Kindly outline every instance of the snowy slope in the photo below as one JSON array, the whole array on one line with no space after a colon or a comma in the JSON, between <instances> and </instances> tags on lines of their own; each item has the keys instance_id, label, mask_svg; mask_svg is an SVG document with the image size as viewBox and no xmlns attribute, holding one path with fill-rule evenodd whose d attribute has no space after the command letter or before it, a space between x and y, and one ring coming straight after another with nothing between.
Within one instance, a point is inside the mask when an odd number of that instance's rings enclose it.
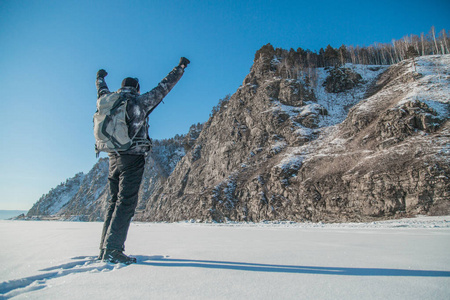
<instances>
[{"instance_id":1,"label":"snowy slope","mask_svg":"<svg viewBox=\"0 0 450 300\"><path fill-rule=\"evenodd\" d=\"M357 86L353 89L347 92L341 93L327 93L323 85L329 73L323 68L318 68L318 79L319 83L315 91L318 100L317 103L325 107L328 111L328 115L323 117L319 123L319 127L326 127L336 125L342 123L346 117L348 112L348 109L364 99L364 97L368 89L373 83L376 78L382 73L387 70L389 66L379 66L346 64L343 68L348 68L362 76L363 83Z\"/></svg>"},{"instance_id":2,"label":"snowy slope","mask_svg":"<svg viewBox=\"0 0 450 300\"><path fill-rule=\"evenodd\" d=\"M28 212L28 216L43 215L53 215L59 212L77 193L86 175L82 173L78 173L72 178L66 180L66 182L62 183L53 189L47 194L42 196L33 206Z\"/></svg>"},{"instance_id":3,"label":"snowy slope","mask_svg":"<svg viewBox=\"0 0 450 300\"><path fill-rule=\"evenodd\" d=\"M371 160L376 161L377 156L403 154L412 149L417 149L416 153L429 151L436 161L441 161L445 164L449 164L450 143L448 125L448 120L450 113L450 55L441 55L437 56L426 56L416 59L414 68L412 60L404 61L391 68L398 69L395 79L386 83L381 90L373 92L372 96L368 95L374 82L380 74L387 70L387 66L368 66L347 64L346 67L351 69L362 75L364 83L349 92L336 94L326 92L323 84L328 72L323 68L318 71L319 78L316 92L318 101L316 105L324 106L329 114L321 117L318 129L299 128L298 132L304 135L318 134L318 138L310 143L297 147L284 147L286 151L282 154L283 158L277 167L284 170L292 169L293 162L302 165L321 157L342 157L348 155L358 154L367 157L360 162L366 164L365 170L371 170L372 166L366 162ZM422 131L415 128L416 135L407 139L397 147L385 148L381 151L365 148L352 147L350 152L348 146L355 137L355 133L346 137L342 135L344 119L350 125L351 120L346 119L348 111L344 108L352 106L351 114L363 120L370 115L379 116L387 108L391 111L398 110L403 111L404 106L414 102L425 103L432 111L431 119L439 120L439 124L429 123L438 127L443 124L441 134L432 135L433 129L426 128ZM358 146L364 144L366 138L383 138L366 135ZM351 174L360 164L356 166L347 170L347 174ZM448 179L445 175L440 177ZM397 95L393 99L392 95Z\"/></svg>"},{"instance_id":4,"label":"snowy slope","mask_svg":"<svg viewBox=\"0 0 450 300\"><path fill-rule=\"evenodd\" d=\"M318 141L325 146L321 148L329 149L342 144L344 140L334 138L334 134L337 129L335 125L341 124L347 116L349 107L355 106L355 112L374 110L390 93L399 92L404 93L401 100L396 103L396 107L400 107L407 102L419 100L425 103L436 112L438 117L442 119L448 119L450 112L450 55L438 55L434 56L424 56L415 60L416 68L415 71L410 59L398 65L407 65L409 70L404 76L416 76L420 74L418 79L411 82L399 83L394 84L373 96L365 99L366 93L379 75L387 70L389 66L379 66L346 64L345 67L351 69L361 75L364 83L345 93L327 93L323 85L328 73L325 68L318 68L318 83L315 90L317 101L302 108L306 113L315 105L319 105L325 108L328 112L327 116L322 116L319 123L319 129L313 130L299 126L298 133L306 135L311 132L322 133ZM293 152L298 153L310 152L304 149L317 149L315 143L291 149L288 156ZM279 106L285 111L293 115L298 114L298 108L293 108L280 103ZM330 143L331 147L325 147Z\"/></svg>"},{"instance_id":5,"label":"snowy slope","mask_svg":"<svg viewBox=\"0 0 450 300\"><path fill-rule=\"evenodd\" d=\"M0 234L2 241L0 275L0 298L30 299L449 299L450 295L450 216L444 217L425 217L369 223L322 224L318 223L239 223L219 224L173 223L132 223L126 249L138 258L138 263L130 266L108 264L91 260L97 253L97 245L102 223L0 221Z\"/></svg>"},{"instance_id":6,"label":"snowy slope","mask_svg":"<svg viewBox=\"0 0 450 300\"><path fill-rule=\"evenodd\" d=\"M361 65L347 64L342 68L347 68L361 75L362 79L362 83L358 85L354 88L346 92L338 93L330 93L325 90L324 83L329 74L329 68L318 68L317 70L318 76L317 85L314 89L314 91L317 101L311 102L307 102L307 105L301 108L303 114L307 114L314 110L316 106L324 107L328 112L326 116L323 116L317 126L320 128L336 125L343 122L347 115L348 109L356 104L363 99L368 89L373 83L377 76L386 70L390 66L381 66ZM299 108L295 107L283 106L284 110L296 114Z\"/></svg>"},{"instance_id":7,"label":"snowy slope","mask_svg":"<svg viewBox=\"0 0 450 300\"><path fill-rule=\"evenodd\" d=\"M399 107L407 102L416 101L422 101L435 110L440 118L448 118L449 114L450 96L450 87L449 83L450 77L450 55L439 55L435 56L424 56L415 60L416 67L415 71L411 60L404 61L398 65L408 65L408 72L404 73L403 77L415 77L417 80L394 85L384 89L381 93L369 98L356 108L359 110L370 110L371 107L376 107L378 103L384 101L381 99L392 91L405 93L402 100L398 102L396 106Z\"/></svg>"},{"instance_id":8,"label":"snowy slope","mask_svg":"<svg viewBox=\"0 0 450 300\"><path fill-rule=\"evenodd\" d=\"M273 111L280 110L285 112L292 118L301 115L308 115L315 111L322 109L326 110L327 114L322 116L317 124L318 128L322 128L339 124L343 122L347 115L349 108L353 106L364 99L367 91L374 82L375 79L382 73L387 70L389 66L362 65L346 64L341 68L349 69L362 76L362 82L355 87L345 92L337 93L330 93L326 91L324 83L329 75L330 68L317 68L317 84L313 88L316 101L306 101L304 106L291 106L282 104L278 99L274 99L274 106ZM296 125L299 127L298 132L301 135L308 135L308 132L313 131L309 128L304 127L297 123ZM305 84L305 80L301 77L298 81ZM318 130L313 130L317 132Z\"/></svg>"}]
</instances>

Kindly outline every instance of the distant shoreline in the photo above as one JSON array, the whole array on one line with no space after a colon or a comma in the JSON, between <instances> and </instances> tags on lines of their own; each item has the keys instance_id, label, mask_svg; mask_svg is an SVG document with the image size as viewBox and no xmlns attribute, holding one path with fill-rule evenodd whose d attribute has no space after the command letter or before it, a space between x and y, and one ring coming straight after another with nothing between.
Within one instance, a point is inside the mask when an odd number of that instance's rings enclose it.
<instances>
[{"instance_id":1,"label":"distant shoreline","mask_svg":"<svg viewBox=\"0 0 450 300\"><path fill-rule=\"evenodd\" d=\"M14 217L18 216L21 214L25 214L29 211L25 210L0 210L0 220L5 220Z\"/></svg>"}]
</instances>

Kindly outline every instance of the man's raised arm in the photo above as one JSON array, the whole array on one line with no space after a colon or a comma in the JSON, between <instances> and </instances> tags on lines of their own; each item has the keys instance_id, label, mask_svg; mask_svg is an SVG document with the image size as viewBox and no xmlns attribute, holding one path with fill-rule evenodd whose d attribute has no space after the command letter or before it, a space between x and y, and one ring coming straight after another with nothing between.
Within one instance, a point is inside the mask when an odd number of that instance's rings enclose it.
<instances>
[{"instance_id":1,"label":"man's raised arm","mask_svg":"<svg viewBox=\"0 0 450 300\"><path fill-rule=\"evenodd\" d=\"M187 58L182 57L178 65L152 90L142 95L142 105L146 108L147 114L151 112L163 99L171 90L181 78L184 73L184 70L190 62Z\"/></svg>"},{"instance_id":2,"label":"man's raised arm","mask_svg":"<svg viewBox=\"0 0 450 300\"><path fill-rule=\"evenodd\" d=\"M97 73L96 84L98 96L98 98L105 94L110 93L110 92L107 85L105 81L105 78L108 74L104 69L100 69Z\"/></svg>"}]
</instances>

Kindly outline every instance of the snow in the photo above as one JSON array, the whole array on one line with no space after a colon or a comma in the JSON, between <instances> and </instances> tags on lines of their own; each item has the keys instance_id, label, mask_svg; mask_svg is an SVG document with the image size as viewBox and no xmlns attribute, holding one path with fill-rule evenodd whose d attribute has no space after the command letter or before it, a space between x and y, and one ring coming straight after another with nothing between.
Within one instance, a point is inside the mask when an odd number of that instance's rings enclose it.
<instances>
[{"instance_id":1,"label":"snow","mask_svg":"<svg viewBox=\"0 0 450 300\"><path fill-rule=\"evenodd\" d=\"M317 68L317 75L318 77L317 84L313 89L318 102L306 101L304 106L299 107L282 104L279 99L271 98L273 106L270 110L263 112L277 112L281 111L287 114L292 120L296 117L304 117L311 114L315 114L319 116L318 129L310 129L294 121L292 122L298 128L294 131L300 136L309 137L318 133L325 128L335 126L343 122L347 116L349 108L363 100L367 90L378 76L382 73L387 70L389 66L367 65L358 65L348 63L344 67L354 71L362 76L362 83L347 92L337 93L328 93L323 85L326 79L329 75L327 68ZM325 116L320 113L324 111L328 112ZM301 82L305 80L301 78L297 80Z\"/></svg>"},{"instance_id":2,"label":"snow","mask_svg":"<svg viewBox=\"0 0 450 300\"><path fill-rule=\"evenodd\" d=\"M407 70L402 76L411 75L415 78L415 80L397 84L390 87L386 87L381 91L357 105L357 109L361 111L370 110L370 107L378 105L383 102L385 94L396 93L401 95L402 99L395 105L399 107L410 101L420 101L424 102L430 107L435 110L439 118L443 119L449 117L450 103L450 86L448 83L450 80L450 55L437 55L435 56L422 56L416 60L416 71L413 70L412 60L400 62L403 64L409 64Z\"/></svg>"},{"instance_id":3,"label":"snow","mask_svg":"<svg viewBox=\"0 0 450 300\"><path fill-rule=\"evenodd\" d=\"M59 212L62 208L64 206L75 196L78 191L79 190L75 188L67 193L62 194L49 208L48 211L48 215L54 215Z\"/></svg>"},{"instance_id":4,"label":"snow","mask_svg":"<svg viewBox=\"0 0 450 300\"><path fill-rule=\"evenodd\" d=\"M305 159L301 156L297 156L291 153L287 155L286 155L276 167L281 169L284 170L299 170L302 165L303 159Z\"/></svg>"},{"instance_id":5,"label":"snow","mask_svg":"<svg viewBox=\"0 0 450 300\"><path fill-rule=\"evenodd\" d=\"M295 130L295 133L300 136L308 137L311 136L316 133L320 132L320 131L315 129L311 129L306 127L299 126L299 129Z\"/></svg>"},{"instance_id":6,"label":"snow","mask_svg":"<svg viewBox=\"0 0 450 300\"><path fill-rule=\"evenodd\" d=\"M284 141L278 141L273 145L271 147L271 151L272 153L276 153L276 154L281 152L285 147L286 149L287 143Z\"/></svg>"},{"instance_id":7,"label":"snow","mask_svg":"<svg viewBox=\"0 0 450 300\"><path fill-rule=\"evenodd\" d=\"M189 223L132 223L127 242L127 252L135 255L139 263L127 266L108 264L92 260L98 253L97 247L102 223L23 221L0 221L0 235L2 242L0 253L2 264L0 268L0 298L31 299L450 299L450 217L422 217L367 223L354 223L334 224L278 222L211 224Z\"/></svg>"},{"instance_id":8,"label":"snow","mask_svg":"<svg viewBox=\"0 0 450 300\"><path fill-rule=\"evenodd\" d=\"M409 83L405 88L410 91L403 100L399 102L398 107L408 101L413 101L418 100L424 102L437 113L440 118L445 118L449 116L450 94L450 86L448 83L450 80L450 55L440 55L438 56L427 56L419 58L416 62L416 70L418 74L421 74L421 77L412 83ZM409 72L413 72L412 68Z\"/></svg>"},{"instance_id":9,"label":"snow","mask_svg":"<svg viewBox=\"0 0 450 300\"><path fill-rule=\"evenodd\" d=\"M323 116L319 123L319 127L333 126L342 123L347 116L349 107L354 105L364 99L364 96L368 88L380 74L387 70L388 66L356 65L358 64L347 64L343 67L348 68L361 75L364 83L347 92L339 93L327 93L323 84L329 75L325 68L318 68L318 84L315 90L318 105L325 107L328 112L328 116Z\"/></svg>"},{"instance_id":10,"label":"snow","mask_svg":"<svg viewBox=\"0 0 450 300\"><path fill-rule=\"evenodd\" d=\"M298 147L285 147L284 159L289 159L294 156L302 156L304 164L314 157L323 156L353 154L345 151L344 144L348 141L339 137L339 124L343 122L347 116L349 108L354 105L356 112L363 113L374 109L379 104L392 99L392 94L398 94L398 101L395 105L399 107L410 101L422 101L435 111L439 119L447 119L450 114L450 71L450 55L438 55L434 56L422 56L416 60L416 73L413 68L412 61L401 62L407 65L405 73L417 77L414 81L395 84L382 90L368 98L364 99L367 90L374 81L382 72L386 71L389 66L379 66L346 64L345 68L350 68L361 75L364 83L349 91L336 94L326 92L323 83L328 75L326 68L317 68L318 82L315 91L317 103L307 102L307 106L294 108L274 101L276 105L275 110L281 110L288 113L291 117L298 113L305 114L309 113L321 106L327 110L328 115L319 116L318 128L311 129L294 122L297 127L295 131L298 135L305 137L315 137L310 142ZM435 138L434 145L441 148L438 152L442 154L448 153L448 139L443 131L444 138ZM411 141L417 138L412 136ZM381 153L373 153L378 156ZM419 136L420 141L424 140Z\"/></svg>"}]
</instances>

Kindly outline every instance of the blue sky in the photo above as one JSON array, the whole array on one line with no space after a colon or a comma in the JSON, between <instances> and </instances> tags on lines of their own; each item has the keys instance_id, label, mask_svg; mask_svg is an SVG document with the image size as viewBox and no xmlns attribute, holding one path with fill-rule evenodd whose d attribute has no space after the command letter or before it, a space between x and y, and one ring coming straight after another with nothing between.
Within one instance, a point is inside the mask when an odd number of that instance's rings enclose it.
<instances>
[{"instance_id":1,"label":"blue sky","mask_svg":"<svg viewBox=\"0 0 450 300\"><path fill-rule=\"evenodd\" d=\"M187 57L192 61L182 79L159 107L152 114L150 120L150 137L158 139L186 133L191 124L206 121L213 106L223 97L236 91L251 67L255 52L262 46L270 42L274 47L318 50L327 46L354 45L367 46L375 42L388 43L409 34L427 33L434 24L438 32L443 28L450 30L449 1L268 1L129 1L83 1L48 1L2 0L0 4L0 136L2 143L0 150L0 209L29 209L44 193L79 172L88 172L96 161L93 144L92 121L96 101L95 76L98 69L103 68L110 72L106 80L111 90L118 89L123 78L128 76L139 77L142 92L152 89L177 63L182 55Z\"/></svg>"}]
</instances>

